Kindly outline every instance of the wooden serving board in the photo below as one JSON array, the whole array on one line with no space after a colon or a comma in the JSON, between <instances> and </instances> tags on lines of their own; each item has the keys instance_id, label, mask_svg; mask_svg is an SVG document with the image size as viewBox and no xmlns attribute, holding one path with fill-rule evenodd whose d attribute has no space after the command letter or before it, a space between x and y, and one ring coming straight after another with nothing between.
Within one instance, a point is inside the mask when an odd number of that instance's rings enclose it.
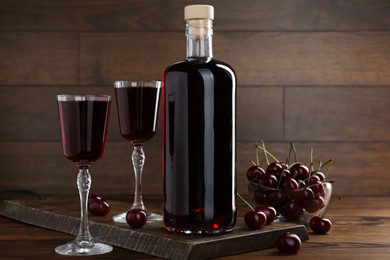
<instances>
[{"instance_id":1,"label":"wooden serving board","mask_svg":"<svg viewBox=\"0 0 390 260\"><path fill-rule=\"evenodd\" d=\"M298 235L303 242L309 238L306 228L302 225L276 222L259 230L249 230L245 225L243 219L238 218L236 227L233 231L227 234L212 236L198 236L178 235L167 232L162 223L149 223L140 229L132 229L126 224L118 224L111 221L112 216L125 210L129 207L128 203L110 200L111 209L109 214L104 217L98 217L90 216L90 232L96 240L116 246L167 259L206 259L264 249L274 246L277 236L284 232L289 231ZM77 197L73 199L56 197L51 197L40 200L0 200L0 214L6 217L30 224L74 235L78 234L79 222L79 202Z\"/></svg>"}]
</instances>

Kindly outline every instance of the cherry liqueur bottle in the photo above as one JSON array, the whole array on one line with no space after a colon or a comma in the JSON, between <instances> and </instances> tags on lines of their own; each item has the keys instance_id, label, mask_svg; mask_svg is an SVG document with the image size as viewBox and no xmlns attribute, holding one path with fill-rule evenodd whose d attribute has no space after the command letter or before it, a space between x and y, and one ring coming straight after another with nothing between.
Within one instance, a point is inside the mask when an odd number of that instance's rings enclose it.
<instances>
[{"instance_id":1,"label":"cherry liqueur bottle","mask_svg":"<svg viewBox=\"0 0 390 260\"><path fill-rule=\"evenodd\" d=\"M235 73L229 65L213 58L212 45L212 24L214 17L214 7L207 5L191 5L185 7L187 47L186 59L173 64L166 69L163 76L163 142L164 210L163 208L165 226L170 232L189 234L219 234L228 232L232 230L236 221L236 207L235 203L236 183L236 158L235 135L236 111L236 78Z\"/></svg>"}]
</instances>

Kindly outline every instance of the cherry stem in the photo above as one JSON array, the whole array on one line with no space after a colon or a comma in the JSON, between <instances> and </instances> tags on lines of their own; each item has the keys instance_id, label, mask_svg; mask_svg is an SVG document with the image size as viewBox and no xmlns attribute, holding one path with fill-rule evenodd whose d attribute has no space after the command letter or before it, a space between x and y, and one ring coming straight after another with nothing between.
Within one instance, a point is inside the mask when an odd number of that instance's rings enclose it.
<instances>
[{"instance_id":1,"label":"cherry stem","mask_svg":"<svg viewBox=\"0 0 390 260\"><path fill-rule=\"evenodd\" d=\"M295 162L293 163L290 165L289 165L288 169L291 169L294 165L299 164L301 163L299 162ZM298 173L296 170L295 173L293 176L294 179L297 175Z\"/></svg>"},{"instance_id":2,"label":"cherry stem","mask_svg":"<svg viewBox=\"0 0 390 260\"><path fill-rule=\"evenodd\" d=\"M291 165L289 165L288 169L291 169L294 165L301 164L300 162L296 162L292 163ZM295 176L294 177L295 179Z\"/></svg>"},{"instance_id":3,"label":"cherry stem","mask_svg":"<svg viewBox=\"0 0 390 260\"><path fill-rule=\"evenodd\" d=\"M328 175L330 171L331 167L333 163L333 160L332 159L328 160L330 161L329 166L326 173L325 177L327 178Z\"/></svg>"},{"instance_id":4,"label":"cherry stem","mask_svg":"<svg viewBox=\"0 0 390 260\"><path fill-rule=\"evenodd\" d=\"M290 147L292 150L294 155L294 159L296 163L297 161L297 153L295 147L293 143L290 143Z\"/></svg>"},{"instance_id":5,"label":"cherry stem","mask_svg":"<svg viewBox=\"0 0 390 260\"><path fill-rule=\"evenodd\" d=\"M278 179L277 189L281 188L280 187L281 181L283 177L284 171L286 168L287 170L287 165L289 164L285 163L287 164L283 165L282 170L282 174L280 176L279 181ZM288 161L288 157L286 160L286 163Z\"/></svg>"},{"instance_id":6,"label":"cherry stem","mask_svg":"<svg viewBox=\"0 0 390 260\"><path fill-rule=\"evenodd\" d=\"M310 170L308 179L309 179L314 176L314 175L316 172L314 168L313 163L311 163L310 166Z\"/></svg>"},{"instance_id":7,"label":"cherry stem","mask_svg":"<svg viewBox=\"0 0 390 260\"><path fill-rule=\"evenodd\" d=\"M319 165L318 171L323 167L328 164L329 164L327 171L325 175L325 179L327 179L327 177L330 171L333 161L333 159L330 159L327 161L323 164L322 165L320 161L320 167Z\"/></svg>"},{"instance_id":8,"label":"cherry stem","mask_svg":"<svg viewBox=\"0 0 390 260\"><path fill-rule=\"evenodd\" d=\"M321 170L320 169L322 168L322 161L319 161L319 165L317 171L317 172Z\"/></svg>"},{"instance_id":9,"label":"cherry stem","mask_svg":"<svg viewBox=\"0 0 390 260\"><path fill-rule=\"evenodd\" d=\"M319 170L325 166L326 165L330 163L331 163L332 159L329 159L329 160L322 164L322 162L320 162L320 165Z\"/></svg>"},{"instance_id":10,"label":"cherry stem","mask_svg":"<svg viewBox=\"0 0 390 260\"><path fill-rule=\"evenodd\" d=\"M236 193L239 198L253 211L254 211L254 209L242 196L238 193Z\"/></svg>"},{"instance_id":11,"label":"cherry stem","mask_svg":"<svg viewBox=\"0 0 390 260\"><path fill-rule=\"evenodd\" d=\"M250 163L254 166L259 166L252 160L250 160Z\"/></svg>"},{"instance_id":12,"label":"cherry stem","mask_svg":"<svg viewBox=\"0 0 390 260\"><path fill-rule=\"evenodd\" d=\"M257 147L264 152L267 162L269 165L268 156L270 156L274 161L279 162L279 160L272 154L265 149L265 147L259 146L257 143L256 146ZM263 145L265 144L263 143L262 143Z\"/></svg>"},{"instance_id":13,"label":"cherry stem","mask_svg":"<svg viewBox=\"0 0 390 260\"><path fill-rule=\"evenodd\" d=\"M258 149L257 145L255 145L256 149L256 161L257 165L255 166L259 166L259 156Z\"/></svg>"},{"instance_id":14,"label":"cherry stem","mask_svg":"<svg viewBox=\"0 0 390 260\"><path fill-rule=\"evenodd\" d=\"M313 173L314 172L313 161L313 148L310 148L310 172Z\"/></svg>"},{"instance_id":15,"label":"cherry stem","mask_svg":"<svg viewBox=\"0 0 390 260\"><path fill-rule=\"evenodd\" d=\"M308 175L310 176L302 181L305 183L307 182L308 184L308 182L314 174L312 175Z\"/></svg>"},{"instance_id":16,"label":"cherry stem","mask_svg":"<svg viewBox=\"0 0 390 260\"><path fill-rule=\"evenodd\" d=\"M267 165L269 165L270 164L269 159L267 154L268 152L265 147L265 145L264 141L261 141L261 142L263 149Z\"/></svg>"},{"instance_id":17,"label":"cherry stem","mask_svg":"<svg viewBox=\"0 0 390 260\"><path fill-rule=\"evenodd\" d=\"M286 160L286 164L289 165L292 151L292 147L290 143L290 146L288 156Z\"/></svg>"},{"instance_id":18,"label":"cherry stem","mask_svg":"<svg viewBox=\"0 0 390 260\"><path fill-rule=\"evenodd\" d=\"M337 203L341 200L342 196L340 196L334 201L333 201L331 205L329 205L322 216L322 217L326 217L325 216L328 212L329 210L333 208L336 204Z\"/></svg>"}]
</instances>

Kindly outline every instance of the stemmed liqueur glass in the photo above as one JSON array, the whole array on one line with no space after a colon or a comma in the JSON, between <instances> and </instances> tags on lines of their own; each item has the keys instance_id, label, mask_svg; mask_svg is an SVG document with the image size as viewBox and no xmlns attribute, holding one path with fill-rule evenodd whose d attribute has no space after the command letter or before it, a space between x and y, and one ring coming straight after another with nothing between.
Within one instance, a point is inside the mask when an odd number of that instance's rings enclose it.
<instances>
[{"instance_id":1,"label":"stemmed liqueur glass","mask_svg":"<svg viewBox=\"0 0 390 260\"><path fill-rule=\"evenodd\" d=\"M132 160L135 178L135 189L134 202L131 208L137 208L145 210L147 213L149 223L163 220L161 215L146 211L142 197L142 172L144 164L145 156L143 149L144 143L155 135L157 123L157 118L159 106L159 98L161 86L161 81L116 81L114 84L117 111L120 133L123 137L131 142L133 146ZM114 222L122 223L126 223L126 211L113 217Z\"/></svg>"},{"instance_id":2,"label":"stemmed liqueur glass","mask_svg":"<svg viewBox=\"0 0 390 260\"><path fill-rule=\"evenodd\" d=\"M62 255L94 255L107 253L111 251L113 246L94 241L89 231L87 204L88 196L91 185L91 177L89 172L89 168L92 162L98 160L102 157L104 150L111 103L111 97L103 95L58 95L57 98L61 130L63 153L66 158L76 163L79 168L79 172L77 178L77 184L80 198L81 216L78 236L70 242L55 248L55 252Z\"/></svg>"}]
</instances>

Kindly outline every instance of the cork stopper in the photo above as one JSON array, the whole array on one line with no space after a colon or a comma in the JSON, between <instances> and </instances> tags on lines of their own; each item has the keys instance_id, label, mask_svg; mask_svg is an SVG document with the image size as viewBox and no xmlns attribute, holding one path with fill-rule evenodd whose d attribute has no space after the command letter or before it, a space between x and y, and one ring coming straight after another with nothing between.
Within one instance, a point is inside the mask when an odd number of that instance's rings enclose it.
<instances>
[{"instance_id":1,"label":"cork stopper","mask_svg":"<svg viewBox=\"0 0 390 260\"><path fill-rule=\"evenodd\" d=\"M185 20L194 19L209 19L214 20L214 7L210 5L203 5L200 4L196 5L191 5L185 6L184 11L184 16Z\"/></svg>"}]
</instances>

